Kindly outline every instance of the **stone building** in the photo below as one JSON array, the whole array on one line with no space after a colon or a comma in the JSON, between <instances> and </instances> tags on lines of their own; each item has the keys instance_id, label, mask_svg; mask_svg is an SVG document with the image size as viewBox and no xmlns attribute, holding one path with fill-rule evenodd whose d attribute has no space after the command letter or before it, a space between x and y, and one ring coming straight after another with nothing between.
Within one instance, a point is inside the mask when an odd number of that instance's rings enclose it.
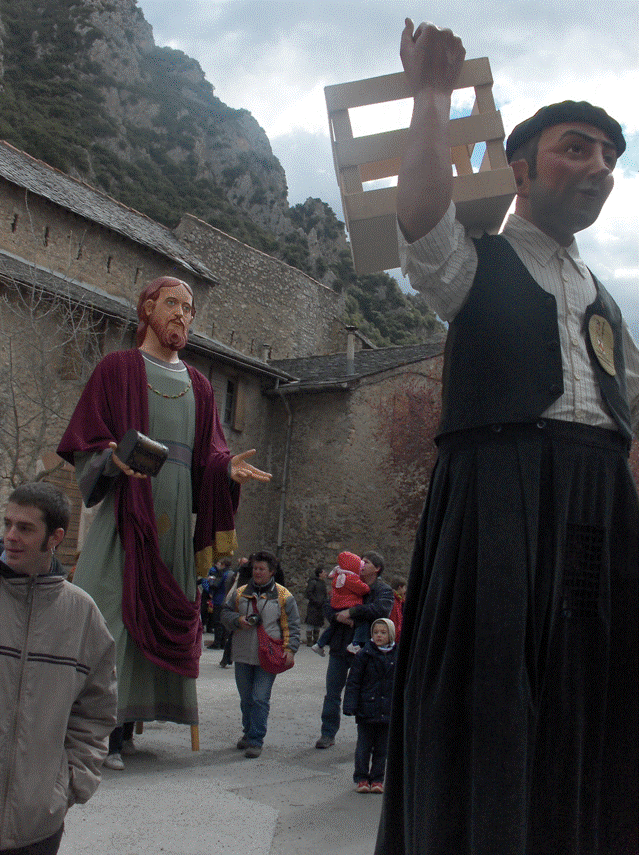
<instances>
[{"instance_id":1,"label":"stone building","mask_svg":"<svg viewBox=\"0 0 639 855\"><path fill-rule=\"evenodd\" d=\"M433 436L439 409L442 341L414 347L376 349L362 336L342 323L343 296L282 262L245 245L188 214L173 231L4 143L0 143L0 326L3 369L0 385L0 443L3 501L12 479L24 480L43 468L75 498L76 526L67 538L65 559L69 564L90 520L79 499L71 471L60 467L54 451L83 385L99 356L134 343L136 295L149 280L164 274L178 275L193 288L197 312L184 358L210 378L232 452L257 447L256 464L274 473L270 485L245 487L236 521L241 555L263 546L279 551L290 586L299 591L316 563L334 564L339 550L376 548L384 554L391 569L405 571L434 453Z\"/></svg>"}]
</instances>

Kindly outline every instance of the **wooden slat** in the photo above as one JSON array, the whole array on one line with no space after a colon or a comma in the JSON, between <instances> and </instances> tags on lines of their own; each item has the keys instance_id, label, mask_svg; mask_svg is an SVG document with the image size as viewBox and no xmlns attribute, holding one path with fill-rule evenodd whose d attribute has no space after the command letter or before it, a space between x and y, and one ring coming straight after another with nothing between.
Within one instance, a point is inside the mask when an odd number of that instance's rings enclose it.
<instances>
[{"instance_id":1,"label":"wooden slat","mask_svg":"<svg viewBox=\"0 0 639 855\"><path fill-rule=\"evenodd\" d=\"M454 164L457 174L472 174L473 172L472 166L470 158L472 153L472 147L470 146L463 145L454 147L451 150L452 163Z\"/></svg>"},{"instance_id":2,"label":"wooden slat","mask_svg":"<svg viewBox=\"0 0 639 855\"><path fill-rule=\"evenodd\" d=\"M394 160L401 156L405 147L408 133L408 129L399 129L361 137L346 139L336 139L334 149L337 163L340 169L363 164ZM503 123L499 112L455 118L450 123L451 146L454 147L491 140L504 140Z\"/></svg>"},{"instance_id":3,"label":"wooden slat","mask_svg":"<svg viewBox=\"0 0 639 855\"><path fill-rule=\"evenodd\" d=\"M329 114L335 111L408 98L412 97L404 71L396 73L324 87ZM489 62L486 57L465 60L454 89L468 88L472 86L491 85L493 80Z\"/></svg>"}]
</instances>

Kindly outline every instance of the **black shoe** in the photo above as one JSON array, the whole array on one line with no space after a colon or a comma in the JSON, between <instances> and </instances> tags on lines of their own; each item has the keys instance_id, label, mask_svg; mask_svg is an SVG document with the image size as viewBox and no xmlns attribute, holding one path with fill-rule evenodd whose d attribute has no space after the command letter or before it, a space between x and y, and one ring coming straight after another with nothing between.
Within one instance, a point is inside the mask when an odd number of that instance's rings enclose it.
<instances>
[{"instance_id":1,"label":"black shoe","mask_svg":"<svg viewBox=\"0 0 639 855\"><path fill-rule=\"evenodd\" d=\"M336 740L332 737L326 736L321 736L317 741L315 745L315 749L325 749L334 745Z\"/></svg>"},{"instance_id":2,"label":"black shoe","mask_svg":"<svg viewBox=\"0 0 639 855\"><path fill-rule=\"evenodd\" d=\"M245 757L250 758L256 758L260 756L262 752L262 748L260 746L252 745L248 745L245 752Z\"/></svg>"},{"instance_id":3,"label":"black shoe","mask_svg":"<svg viewBox=\"0 0 639 855\"><path fill-rule=\"evenodd\" d=\"M243 735L238 741L235 747L239 750L243 750L247 748L249 744L247 740L245 735Z\"/></svg>"}]
</instances>

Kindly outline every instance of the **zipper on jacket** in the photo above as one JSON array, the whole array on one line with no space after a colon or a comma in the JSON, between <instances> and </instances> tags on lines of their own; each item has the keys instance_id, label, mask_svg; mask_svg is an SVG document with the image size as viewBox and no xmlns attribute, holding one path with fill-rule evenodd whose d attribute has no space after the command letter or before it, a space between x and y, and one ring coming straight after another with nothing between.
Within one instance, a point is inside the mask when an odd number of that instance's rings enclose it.
<instances>
[{"instance_id":1,"label":"zipper on jacket","mask_svg":"<svg viewBox=\"0 0 639 855\"><path fill-rule=\"evenodd\" d=\"M13 725L7 736L9 751L7 759L7 769L3 793L3 800L4 810L0 830L6 826L9 809L8 796L11 791L17 746L16 739L16 734L20 713L24 679L32 614L36 587L36 577L31 577L27 583L26 623L21 654L20 669ZM0 849L5 847L0 839Z\"/></svg>"}]
</instances>

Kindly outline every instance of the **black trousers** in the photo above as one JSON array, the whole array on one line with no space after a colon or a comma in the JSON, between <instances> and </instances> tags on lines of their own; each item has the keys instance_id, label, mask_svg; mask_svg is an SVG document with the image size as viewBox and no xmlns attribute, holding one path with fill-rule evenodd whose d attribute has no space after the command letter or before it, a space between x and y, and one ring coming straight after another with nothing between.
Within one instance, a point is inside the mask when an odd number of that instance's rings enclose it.
<instances>
[{"instance_id":1,"label":"black trousers","mask_svg":"<svg viewBox=\"0 0 639 855\"><path fill-rule=\"evenodd\" d=\"M388 722L380 722L358 721L357 726L358 734L355 752L355 767L353 776L355 783L364 780L371 782L383 782L387 754L389 726Z\"/></svg>"},{"instance_id":2,"label":"black trousers","mask_svg":"<svg viewBox=\"0 0 639 855\"><path fill-rule=\"evenodd\" d=\"M615 431L543 419L535 425L508 425L463 432L442 438L413 555L396 672L386 776L393 788L386 788L376 854L381 855L624 855L639 852L637 837L638 603L639 506L623 438Z\"/></svg>"},{"instance_id":3,"label":"black trousers","mask_svg":"<svg viewBox=\"0 0 639 855\"><path fill-rule=\"evenodd\" d=\"M134 722L125 722L124 724L114 728L109 737L109 747L108 754L122 753L123 741L132 739L134 730Z\"/></svg>"},{"instance_id":4,"label":"black trousers","mask_svg":"<svg viewBox=\"0 0 639 855\"><path fill-rule=\"evenodd\" d=\"M27 846L9 849L0 850L0 855L56 855L58 852L64 828L64 823L56 833L42 840Z\"/></svg>"}]
</instances>

